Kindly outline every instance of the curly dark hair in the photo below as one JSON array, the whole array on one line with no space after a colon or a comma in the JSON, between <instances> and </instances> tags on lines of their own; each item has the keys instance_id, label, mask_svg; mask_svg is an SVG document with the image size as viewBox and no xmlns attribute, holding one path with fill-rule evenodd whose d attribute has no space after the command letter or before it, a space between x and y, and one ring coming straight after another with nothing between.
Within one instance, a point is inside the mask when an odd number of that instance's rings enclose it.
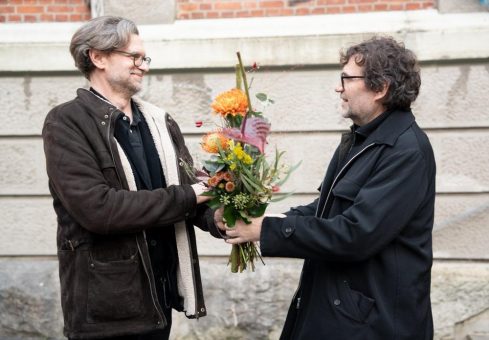
<instances>
[{"instance_id":1,"label":"curly dark hair","mask_svg":"<svg viewBox=\"0 0 489 340\"><path fill-rule=\"evenodd\" d=\"M349 47L345 52L340 52L340 63L344 66L353 57L356 64L364 67L365 85L370 89L374 91L381 91L386 83L388 87L386 95L383 100L383 105L388 109L408 109L418 96L421 83L420 70L415 54L401 43L396 42L392 37L375 37L356 45Z\"/></svg>"}]
</instances>

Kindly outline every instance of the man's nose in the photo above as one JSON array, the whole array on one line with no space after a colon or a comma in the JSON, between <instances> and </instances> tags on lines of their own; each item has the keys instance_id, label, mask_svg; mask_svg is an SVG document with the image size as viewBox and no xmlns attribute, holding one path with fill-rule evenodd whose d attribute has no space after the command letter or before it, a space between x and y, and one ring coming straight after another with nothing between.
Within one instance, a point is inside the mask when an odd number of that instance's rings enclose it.
<instances>
[{"instance_id":1,"label":"man's nose","mask_svg":"<svg viewBox=\"0 0 489 340\"><path fill-rule=\"evenodd\" d=\"M149 70L149 65L145 62L143 62L138 68L143 71L146 72L150 71Z\"/></svg>"}]
</instances>

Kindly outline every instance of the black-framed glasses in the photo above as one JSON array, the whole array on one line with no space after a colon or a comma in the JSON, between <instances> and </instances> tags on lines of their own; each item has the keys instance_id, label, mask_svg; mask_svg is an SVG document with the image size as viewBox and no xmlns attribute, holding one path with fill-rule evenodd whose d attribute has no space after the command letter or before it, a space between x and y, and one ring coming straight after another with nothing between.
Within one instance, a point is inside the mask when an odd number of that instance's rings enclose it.
<instances>
[{"instance_id":1,"label":"black-framed glasses","mask_svg":"<svg viewBox=\"0 0 489 340\"><path fill-rule=\"evenodd\" d=\"M343 75L343 74L340 76L341 80L342 89L344 89L344 79L362 79L366 77L364 76L355 76Z\"/></svg>"},{"instance_id":2,"label":"black-framed glasses","mask_svg":"<svg viewBox=\"0 0 489 340\"><path fill-rule=\"evenodd\" d=\"M133 58L133 60L134 66L139 67L144 63L148 66L150 66L151 60L151 58L150 57L139 55L141 54L127 52L125 51L118 50L114 50L110 52L118 53L125 56L132 58Z\"/></svg>"}]
</instances>

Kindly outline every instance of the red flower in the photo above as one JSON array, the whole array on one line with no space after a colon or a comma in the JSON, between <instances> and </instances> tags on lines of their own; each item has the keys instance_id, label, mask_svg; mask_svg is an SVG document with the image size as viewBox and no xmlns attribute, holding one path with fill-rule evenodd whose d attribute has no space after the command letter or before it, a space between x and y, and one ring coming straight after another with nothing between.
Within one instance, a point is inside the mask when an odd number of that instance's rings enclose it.
<instances>
[{"instance_id":1,"label":"red flower","mask_svg":"<svg viewBox=\"0 0 489 340\"><path fill-rule=\"evenodd\" d=\"M203 122L201 121L196 121L195 124L196 127L199 128L203 125Z\"/></svg>"},{"instance_id":2,"label":"red flower","mask_svg":"<svg viewBox=\"0 0 489 340\"><path fill-rule=\"evenodd\" d=\"M271 191L275 193L280 191L280 187L276 185L273 185L271 189L273 190Z\"/></svg>"}]
</instances>

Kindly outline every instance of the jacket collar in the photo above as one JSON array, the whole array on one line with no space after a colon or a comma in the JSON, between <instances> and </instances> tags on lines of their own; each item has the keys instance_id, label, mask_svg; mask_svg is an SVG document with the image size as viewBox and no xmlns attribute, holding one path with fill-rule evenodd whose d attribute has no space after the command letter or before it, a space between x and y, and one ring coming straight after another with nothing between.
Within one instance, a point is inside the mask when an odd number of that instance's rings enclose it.
<instances>
[{"instance_id":1,"label":"jacket collar","mask_svg":"<svg viewBox=\"0 0 489 340\"><path fill-rule=\"evenodd\" d=\"M80 88L77 91L78 98L82 104L86 108L86 112L93 116L98 120L104 120L108 118L106 116L118 110L115 106L108 101L92 92L86 89Z\"/></svg>"},{"instance_id":2,"label":"jacket collar","mask_svg":"<svg viewBox=\"0 0 489 340\"><path fill-rule=\"evenodd\" d=\"M394 145L400 135L406 130L415 122L415 118L410 109L405 110L395 110L391 111L385 119L370 135L367 139L365 143L368 144L374 142L380 144L386 144L390 146Z\"/></svg>"}]
</instances>

